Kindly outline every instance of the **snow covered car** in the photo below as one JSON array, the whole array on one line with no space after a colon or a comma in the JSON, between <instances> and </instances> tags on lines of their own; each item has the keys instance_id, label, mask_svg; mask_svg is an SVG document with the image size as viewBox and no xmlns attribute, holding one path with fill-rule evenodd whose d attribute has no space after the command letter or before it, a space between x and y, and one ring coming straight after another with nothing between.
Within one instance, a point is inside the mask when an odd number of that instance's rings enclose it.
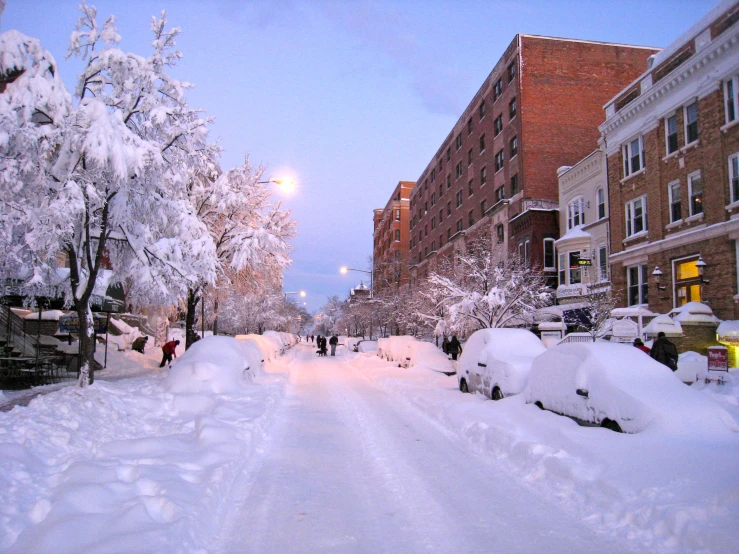
<instances>
[{"instance_id":1,"label":"snow covered car","mask_svg":"<svg viewBox=\"0 0 739 554\"><path fill-rule=\"evenodd\" d=\"M454 375L456 370L446 354L439 348L432 343L418 340L410 342L407 364L408 367L420 366L434 371L448 375Z\"/></svg>"},{"instance_id":2,"label":"snow covered car","mask_svg":"<svg viewBox=\"0 0 739 554\"><path fill-rule=\"evenodd\" d=\"M719 426L726 426L734 432L739 432L739 426L731 415L705 395L683 384L670 369L656 361L640 350L629 345L597 342L562 344L548 350L533 360L525 401L547 410L569 417L582 424L604 427L618 432L638 433L652 426L671 427L679 431L705 429L707 433Z\"/></svg>"},{"instance_id":3,"label":"snow covered car","mask_svg":"<svg viewBox=\"0 0 739 554\"><path fill-rule=\"evenodd\" d=\"M521 393L526 386L532 362L537 356L546 351L546 347L539 338L528 330L503 328L481 329L472 334L465 344L457 369L459 387L462 392L479 392L494 400L500 400L506 396Z\"/></svg>"}]
</instances>

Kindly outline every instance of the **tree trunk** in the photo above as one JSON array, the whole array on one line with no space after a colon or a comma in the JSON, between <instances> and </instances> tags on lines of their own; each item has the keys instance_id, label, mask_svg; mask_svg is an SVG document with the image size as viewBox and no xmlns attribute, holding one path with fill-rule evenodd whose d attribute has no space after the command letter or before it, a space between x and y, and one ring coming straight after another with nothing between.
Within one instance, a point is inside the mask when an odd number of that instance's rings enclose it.
<instances>
[{"instance_id":1,"label":"tree trunk","mask_svg":"<svg viewBox=\"0 0 739 554\"><path fill-rule=\"evenodd\" d=\"M218 296L216 292L214 299L214 310L213 333L214 336L218 335Z\"/></svg>"},{"instance_id":2,"label":"tree trunk","mask_svg":"<svg viewBox=\"0 0 739 554\"><path fill-rule=\"evenodd\" d=\"M79 385L83 388L94 383L94 353L95 349L94 336L94 324L91 310L87 298L74 302L79 322L79 341L80 345L79 356Z\"/></svg>"},{"instance_id":3,"label":"tree trunk","mask_svg":"<svg viewBox=\"0 0 739 554\"><path fill-rule=\"evenodd\" d=\"M196 341L195 322L198 304L201 299L200 296L200 289L189 289L187 299L186 324L186 344L185 346L186 350Z\"/></svg>"}]
</instances>

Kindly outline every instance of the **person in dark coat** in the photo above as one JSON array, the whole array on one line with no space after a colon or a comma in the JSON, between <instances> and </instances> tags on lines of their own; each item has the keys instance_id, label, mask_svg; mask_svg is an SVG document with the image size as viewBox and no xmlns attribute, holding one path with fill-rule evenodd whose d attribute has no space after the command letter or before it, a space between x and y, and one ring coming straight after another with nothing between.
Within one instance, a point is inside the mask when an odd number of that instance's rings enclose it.
<instances>
[{"instance_id":1,"label":"person in dark coat","mask_svg":"<svg viewBox=\"0 0 739 554\"><path fill-rule=\"evenodd\" d=\"M338 338L335 333L329 341L329 343L331 347L331 356L335 356L336 346L337 348L338 342Z\"/></svg>"},{"instance_id":2,"label":"person in dark coat","mask_svg":"<svg viewBox=\"0 0 739 554\"><path fill-rule=\"evenodd\" d=\"M444 336L441 347L444 354L449 354L449 342L448 337Z\"/></svg>"},{"instance_id":3,"label":"person in dark coat","mask_svg":"<svg viewBox=\"0 0 739 554\"><path fill-rule=\"evenodd\" d=\"M636 338L633 343L634 346L647 354L650 354L650 348L646 346L640 338Z\"/></svg>"},{"instance_id":4,"label":"person in dark coat","mask_svg":"<svg viewBox=\"0 0 739 554\"><path fill-rule=\"evenodd\" d=\"M180 344L180 340L175 340L165 343L162 347L163 357L159 367L163 367L167 363L171 363L173 357L176 358L176 347Z\"/></svg>"},{"instance_id":5,"label":"person in dark coat","mask_svg":"<svg viewBox=\"0 0 739 554\"><path fill-rule=\"evenodd\" d=\"M143 354L145 353L145 349L148 339L148 335L143 337L139 337L133 341L132 346L132 350L139 352Z\"/></svg>"},{"instance_id":6,"label":"person in dark coat","mask_svg":"<svg viewBox=\"0 0 739 554\"><path fill-rule=\"evenodd\" d=\"M678 353L675 344L673 343L666 337L664 332L659 332L657 338L654 342L650 352L650 356L657 361L668 367L673 371L677 370Z\"/></svg>"},{"instance_id":7,"label":"person in dark coat","mask_svg":"<svg viewBox=\"0 0 739 554\"><path fill-rule=\"evenodd\" d=\"M326 357L327 353L327 340L325 336L321 336L321 340L320 347L322 356Z\"/></svg>"},{"instance_id":8,"label":"person in dark coat","mask_svg":"<svg viewBox=\"0 0 739 554\"><path fill-rule=\"evenodd\" d=\"M456 336L457 335L453 335L448 347L449 354L451 354L453 360L457 360L457 355L462 353L462 348L460 343Z\"/></svg>"}]
</instances>

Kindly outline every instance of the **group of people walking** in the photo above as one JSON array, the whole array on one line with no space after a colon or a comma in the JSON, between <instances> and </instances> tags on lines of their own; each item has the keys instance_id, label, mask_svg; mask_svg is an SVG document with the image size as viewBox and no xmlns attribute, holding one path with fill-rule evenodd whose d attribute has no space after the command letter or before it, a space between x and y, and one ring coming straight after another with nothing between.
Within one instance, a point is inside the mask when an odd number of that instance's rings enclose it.
<instances>
[{"instance_id":1,"label":"group of people walking","mask_svg":"<svg viewBox=\"0 0 739 554\"><path fill-rule=\"evenodd\" d=\"M462 353L462 348L461 344L456 335L453 335L450 341L445 335L442 342L442 351L446 354L451 356L453 360L457 360L458 356Z\"/></svg>"},{"instance_id":2,"label":"group of people walking","mask_svg":"<svg viewBox=\"0 0 739 554\"><path fill-rule=\"evenodd\" d=\"M676 345L666 337L665 332L659 332L651 348L647 347L640 338L636 338L633 343L634 346L648 354L657 361L668 367L673 371L678 370L678 354Z\"/></svg>"},{"instance_id":3,"label":"group of people walking","mask_svg":"<svg viewBox=\"0 0 739 554\"><path fill-rule=\"evenodd\" d=\"M321 356L327 356L327 340L325 336L318 335L316 338L316 344L318 347L317 353ZM331 351L331 356L335 356L336 348L338 344L338 338L335 333L328 341ZM311 335L311 341L313 338Z\"/></svg>"}]
</instances>

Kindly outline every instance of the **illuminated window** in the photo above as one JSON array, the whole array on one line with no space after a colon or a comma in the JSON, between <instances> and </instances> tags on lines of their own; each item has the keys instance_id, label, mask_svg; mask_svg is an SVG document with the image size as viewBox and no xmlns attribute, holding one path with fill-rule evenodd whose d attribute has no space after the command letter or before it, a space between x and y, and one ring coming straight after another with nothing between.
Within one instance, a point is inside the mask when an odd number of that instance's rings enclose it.
<instances>
[{"instance_id":1,"label":"illuminated window","mask_svg":"<svg viewBox=\"0 0 739 554\"><path fill-rule=\"evenodd\" d=\"M701 302L701 285L698 270L696 263L699 258L695 257L693 258L674 262L675 274L676 302L679 307L689 302Z\"/></svg>"}]
</instances>

